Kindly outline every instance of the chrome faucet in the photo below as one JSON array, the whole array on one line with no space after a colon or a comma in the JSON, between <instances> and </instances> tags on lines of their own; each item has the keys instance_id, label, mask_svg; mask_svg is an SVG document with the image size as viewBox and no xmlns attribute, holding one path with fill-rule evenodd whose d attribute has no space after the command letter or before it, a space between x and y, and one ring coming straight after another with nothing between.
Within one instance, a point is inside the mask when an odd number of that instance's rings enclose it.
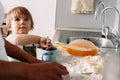
<instances>
[{"instance_id":1,"label":"chrome faucet","mask_svg":"<svg viewBox=\"0 0 120 80\"><path fill-rule=\"evenodd\" d=\"M102 31L103 29L103 32L107 35L105 35L107 39L108 37L108 35L112 37L114 37L115 45L117 49L119 46L119 41L120 31L119 33L120 27L119 28L120 21L119 23L120 17L120 13L116 7L107 7L103 9L100 14L101 19L101 23L103 21L102 18L103 13L108 10L111 9L117 12L119 17L117 18L119 18L118 21L118 30L117 28L118 31L116 35L113 31L112 32L109 26L104 26L104 24L102 25L103 27ZM108 27L109 27L109 28L108 29ZM104 31L105 30L107 31ZM107 33L106 34L106 32L107 32Z\"/></svg>"},{"instance_id":2,"label":"chrome faucet","mask_svg":"<svg viewBox=\"0 0 120 80\"><path fill-rule=\"evenodd\" d=\"M110 27L109 26L105 26L104 29L105 37L106 39L110 38L110 33L111 35L110 31Z\"/></svg>"},{"instance_id":3,"label":"chrome faucet","mask_svg":"<svg viewBox=\"0 0 120 80\"><path fill-rule=\"evenodd\" d=\"M105 27L105 21L106 21L106 13L104 13L103 17L104 19L101 20L101 18L100 18L100 21L102 24L103 27L102 27L102 35L104 35L105 36L105 38L108 38L108 35L110 31L109 32L110 28L109 27ZM99 1L98 5L96 6L96 9L95 9L94 19L97 19L99 15L100 16L100 13L102 11L102 9L104 9L105 8L105 4L102 1ZM101 11L100 10L101 10Z\"/></svg>"},{"instance_id":4,"label":"chrome faucet","mask_svg":"<svg viewBox=\"0 0 120 80\"><path fill-rule=\"evenodd\" d=\"M95 11L94 18L97 19L99 14L101 6L104 10L105 6L105 4L101 1L99 1L98 5L96 7Z\"/></svg>"},{"instance_id":5,"label":"chrome faucet","mask_svg":"<svg viewBox=\"0 0 120 80\"><path fill-rule=\"evenodd\" d=\"M119 36L120 38L120 33L116 36L115 41L115 45L116 49L120 47L120 43Z\"/></svg>"}]
</instances>

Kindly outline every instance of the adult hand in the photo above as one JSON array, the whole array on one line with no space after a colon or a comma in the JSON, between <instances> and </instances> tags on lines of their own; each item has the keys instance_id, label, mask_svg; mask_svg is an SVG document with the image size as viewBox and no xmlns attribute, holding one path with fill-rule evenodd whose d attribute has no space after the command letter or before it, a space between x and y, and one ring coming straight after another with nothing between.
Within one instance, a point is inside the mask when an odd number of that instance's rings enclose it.
<instances>
[{"instance_id":1,"label":"adult hand","mask_svg":"<svg viewBox=\"0 0 120 80\"><path fill-rule=\"evenodd\" d=\"M66 67L63 66L55 62L43 62L45 63L36 64L32 65L32 69L30 66L29 71L29 76L28 74L29 80L63 80L62 75L64 75L68 74L68 72L66 68Z\"/></svg>"}]
</instances>

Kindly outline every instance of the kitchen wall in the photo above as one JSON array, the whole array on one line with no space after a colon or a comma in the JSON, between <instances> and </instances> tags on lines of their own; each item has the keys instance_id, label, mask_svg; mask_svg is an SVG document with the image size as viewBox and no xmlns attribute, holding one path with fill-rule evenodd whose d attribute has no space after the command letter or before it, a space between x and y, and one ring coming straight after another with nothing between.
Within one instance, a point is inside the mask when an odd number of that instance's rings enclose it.
<instances>
[{"instance_id":1,"label":"kitchen wall","mask_svg":"<svg viewBox=\"0 0 120 80\"><path fill-rule=\"evenodd\" d=\"M56 5L57 3L56 16L56 29L60 30L61 29L72 29L72 30L76 28L78 31L78 29L82 29L83 31L83 29L89 31L89 30L92 31L101 31L101 24L99 19L95 20L94 17L94 13L90 14L79 14L71 13L71 8L72 0L57 0L57 1ZM107 19L108 18L106 22L106 26L107 25L113 26L114 24L115 19L115 15L112 13L115 11L109 11L109 15L107 15ZM120 2L119 0L100 0L104 2L105 6L117 6L118 1ZM99 0L94 0L94 9L95 9L97 4Z\"/></svg>"},{"instance_id":2,"label":"kitchen wall","mask_svg":"<svg viewBox=\"0 0 120 80\"><path fill-rule=\"evenodd\" d=\"M55 12L56 0L0 0L0 1L4 8L5 13L7 12L12 8L16 6L26 6L24 7L28 8L32 15L34 20L35 25L35 29L30 33L42 36L50 36L50 38L52 38L55 31Z\"/></svg>"},{"instance_id":3,"label":"kitchen wall","mask_svg":"<svg viewBox=\"0 0 120 80\"><path fill-rule=\"evenodd\" d=\"M4 19L4 15L3 17L4 11L3 6L0 1L0 24L2 24L2 20Z\"/></svg>"}]
</instances>

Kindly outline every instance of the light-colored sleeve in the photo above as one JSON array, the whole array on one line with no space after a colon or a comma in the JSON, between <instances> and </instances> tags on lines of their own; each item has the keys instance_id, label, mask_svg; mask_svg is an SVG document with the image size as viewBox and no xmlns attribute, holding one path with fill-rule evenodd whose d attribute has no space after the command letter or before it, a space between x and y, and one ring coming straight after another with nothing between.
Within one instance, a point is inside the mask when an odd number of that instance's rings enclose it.
<instances>
[{"instance_id":1,"label":"light-colored sleeve","mask_svg":"<svg viewBox=\"0 0 120 80\"><path fill-rule=\"evenodd\" d=\"M8 61L7 53L6 53L4 40L3 39L0 33L0 60L3 60Z\"/></svg>"}]
</instances>

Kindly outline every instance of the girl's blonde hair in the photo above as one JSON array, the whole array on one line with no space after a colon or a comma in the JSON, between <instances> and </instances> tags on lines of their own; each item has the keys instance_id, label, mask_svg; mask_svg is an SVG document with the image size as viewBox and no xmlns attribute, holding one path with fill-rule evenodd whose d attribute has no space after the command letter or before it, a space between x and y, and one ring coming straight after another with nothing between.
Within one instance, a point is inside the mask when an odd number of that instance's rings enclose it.
<instances>
[{"instance_id":1,"label":"girl's blonde hair","mask_svg":"<svg viewBox=\"0 0 120 80\"><path fill-rule=\"evenodd\" d=\"M26 7L19 6L17 7L16 7L9 11L6 16L6 26L8 29L11 28L11 22L13 17L19 17L20 15L24 15L25 16L31 20L31 31L34 27L33 28L34 24L32 16L28 9L24 8Z\"/></svg>"}]
</instances>

